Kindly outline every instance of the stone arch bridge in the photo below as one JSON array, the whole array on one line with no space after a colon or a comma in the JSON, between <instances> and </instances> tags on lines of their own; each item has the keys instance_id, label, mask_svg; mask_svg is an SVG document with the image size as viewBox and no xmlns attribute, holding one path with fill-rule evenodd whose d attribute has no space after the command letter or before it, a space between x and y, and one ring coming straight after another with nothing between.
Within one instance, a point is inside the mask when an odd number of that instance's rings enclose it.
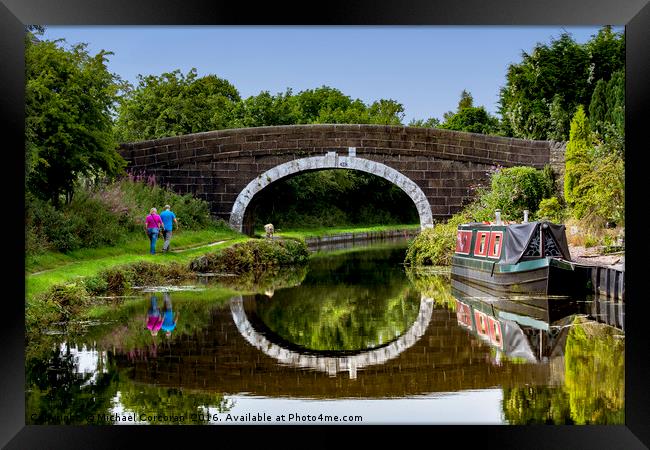
<instances>
[{"instance_id":1,"label":"stone arch bridge","mask_svg":"<svg viewBox=\"0 0 650 450\"><path fill-rule=\"evenodd\" d=\"M295 125L219 130L124 144L120 145L120 154L127 160L129 171L155 176L158 184L167 185L180 194L190 193L209 202L212 214L227 221L237 231L252 232L251 205L257 194L273 182L307 171L338 168L364 171L387 179L405 191L417 208L422 228L432 226L434 220L445 219L457 212L473 196L472 186L487 182L489 170L498 165L506 167L524 165L541 168L547 163L562 173L564 161L564 144L551 141L534 141L439 129L396 126L323 124L319 125Z\"/></svg>"}]
</instances>

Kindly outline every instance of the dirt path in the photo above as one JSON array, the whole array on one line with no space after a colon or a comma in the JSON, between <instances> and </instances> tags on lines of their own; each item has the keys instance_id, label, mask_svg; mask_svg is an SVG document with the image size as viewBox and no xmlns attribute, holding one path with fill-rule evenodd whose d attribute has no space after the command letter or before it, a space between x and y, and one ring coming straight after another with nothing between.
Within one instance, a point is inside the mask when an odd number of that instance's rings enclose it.
<instances>
[{"instance_id":1,"label":"dirt path","mask_svg":"<svg viewBox=\"0 0 650 450\"><path fill-rule=\"evenodd\" d=\"M602 254L603 247L595 247L569 246L569 250L573 261L580 264L591 265L614 266L624 265L624 261L625 257L624 252L620 252L609 254Z\"/></svg>"},{"instance_id":2,"label":"dirt path","mask_svg":"<svg viewBox=\"0 0 650 450\"><path fill-rule=\"evenodd\" d=\"M186 247L181 249L175 250L171 250L172 253L181 253L186 251L215 246L220 244L226 242L226 240L220 240L222 241L218 241L211 243L203 245L196 246L190 247Z\"/></svg>"}]
</instances>

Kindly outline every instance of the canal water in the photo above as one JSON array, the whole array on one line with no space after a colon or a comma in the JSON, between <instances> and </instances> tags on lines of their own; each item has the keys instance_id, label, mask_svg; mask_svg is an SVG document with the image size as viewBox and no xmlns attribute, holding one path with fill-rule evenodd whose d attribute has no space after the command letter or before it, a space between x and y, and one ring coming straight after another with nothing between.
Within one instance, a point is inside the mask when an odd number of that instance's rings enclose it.
<instances>
[{"instance_id":1,"label":"canal water","mask_svg":"<svg viewBox=\"0 0 650 450\"><path fill-rule=\"evenodd\" d=\"M73 322L49 329L31 339L26 354L26 424L471 424L624 424L624 314L622 306L606 299L529 297L497 298L451 279L448 270L410 271L402 265L407 244L403 241L318 253L304 269L279 272L270 278L241 281L223 278L199 280L191 286L151 287L100 310L97 321Z\"/></svg>"}]
</instances>

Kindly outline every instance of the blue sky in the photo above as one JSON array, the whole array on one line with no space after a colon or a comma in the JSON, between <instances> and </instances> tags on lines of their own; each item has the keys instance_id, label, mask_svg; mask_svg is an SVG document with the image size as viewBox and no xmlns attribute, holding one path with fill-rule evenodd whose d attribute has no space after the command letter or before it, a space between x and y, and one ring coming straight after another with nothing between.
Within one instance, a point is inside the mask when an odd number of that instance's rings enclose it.
<instances>
[{"instance_id":1,"label":"blue sky","mask_svg":"<svg viewBox=\"0 0 650 450\"><path fill-rule=\"evenodd\" d=\"M538 43L548 43L565 31L570 32L577 42L585 43L600 27L482 26L357 26L353 27L215 26L78 26L72 27L52 26L46 28L45 39L65 38L68 43L86 42L92 55L102 49L114 52L109 58L109 70L136 85L138 74L155 75L179 69L185 74L194 66L199 76L212 73L231 82L245 98L265 90L274 94L292 88L295 93L325 85L336 88L352 98L358 98L368 104L381 98L389 98L404 104L406 124L412 119L442 118L443 112L456 109L461 90L466 89L473 95L475 106L483 106L494 115L497 111L499 90L505 83L505 74L509 64L521 62L522 51L528 52Z\"/></svg>"}]
</instances>

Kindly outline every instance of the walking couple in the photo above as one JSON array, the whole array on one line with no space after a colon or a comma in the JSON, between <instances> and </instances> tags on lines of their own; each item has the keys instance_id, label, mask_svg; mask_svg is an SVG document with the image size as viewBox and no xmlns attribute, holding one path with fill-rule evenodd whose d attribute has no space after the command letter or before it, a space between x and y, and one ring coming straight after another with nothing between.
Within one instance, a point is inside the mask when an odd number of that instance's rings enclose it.
<instances>
[{"instance_id":1,"label":"walking couple","mask_svg":"<svg viewBox=\"0 0 650 450\"><path fill-rule=\"evenodd\" d=\"M155 254L156 243L159 235L162 231L162 236L164 240L162 252L168 252L169 250L173 227L174 223L178 228L178 224L175 213L171 211L170 205L165 205L164 210L160 215L157 214L157 210L155 207L150 209L150 214L145 217L145 230L150 242L150 254Z\"/></svg>"}]
</instances>

